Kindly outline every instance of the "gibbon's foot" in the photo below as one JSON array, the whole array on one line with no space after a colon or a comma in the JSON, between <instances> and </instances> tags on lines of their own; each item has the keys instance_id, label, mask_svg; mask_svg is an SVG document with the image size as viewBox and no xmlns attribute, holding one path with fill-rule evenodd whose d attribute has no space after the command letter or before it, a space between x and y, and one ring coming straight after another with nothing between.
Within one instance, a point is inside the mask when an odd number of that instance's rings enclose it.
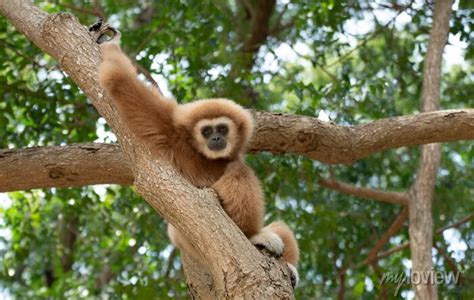
<instances>
[{"instance_id":1,"label":"gibbon's foot","mask_svg":"<svg viewBox=\"0 0 474 300\"><path fill-rule=\"evenodd\" d=\"M112 27L107 23L106 22L104 23L102 19L99 19L96 23L92 24L89 28L89 31L93 32L98 35L97 36L96 41L98 44L107 43L105 42L119 43L121 36L121 32L116 29Z\"/></svg>"},{"instance_id":2,"label":"gibbon's foot","mask_svg":"<svg viewBox=\"0 0 474 300\"><path fill-rule=\"evenodd\" d=\"M277 258L281 257L284 251L284 245L282 239L275 233L269 230L263 229L261 232L253 236L250 240L259 250L264 249L268 251Z\"/></svg>"},{"instance_id":3,"label":"gibbon's foot","mask_svg":"<svg viewBox=\"0 0 474 300\"><path fill-rule=\"evenodd\" d=\"M294 288L298 285L299 281L299 275L297 270L295 266L289 263L287 263L288 267L290 271L290 278L293 289Z\"/></svg>"}]
</instances>

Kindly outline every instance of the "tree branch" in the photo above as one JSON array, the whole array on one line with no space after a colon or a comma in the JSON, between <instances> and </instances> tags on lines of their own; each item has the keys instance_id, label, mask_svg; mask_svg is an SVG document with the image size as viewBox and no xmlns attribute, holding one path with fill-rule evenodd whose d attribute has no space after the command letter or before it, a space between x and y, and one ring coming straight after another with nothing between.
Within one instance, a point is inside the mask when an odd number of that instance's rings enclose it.
<instances>
[{"instance_id":1,"label":"tree branch","mask_svg":"<svg viewBox=\"0 0 474 300\"><path fill-rule=\"evenodd\" d=\"M42 147L38 147L19 150L0 150L0 192L39 188L62 187L75 187L96 184L108 184L112 183L126 185L131 185L134 179L129 161L117 145L95 144L90 143L77 145Z\"/></svg>"},{"instance_id":2,"label":"tree branch","mask_svg":"<svg viewBox=\"0 0 474 300\"><path fill-rule=\"evenodd\" d=\"M376 243L369 253L365 263L375 263L377 260L377 256L380 251L394 234L398 232L403 226L408 216L408 206L405 206L388 229Z\"/></svg>"},{"instance_id":3,"label":"tree branch","mask_svg":"<svg viewBox=\"0 0 474 300\"><path fill-rule=\"evenodd\" d=\"M474 219L474 213L470 214L465 217L453 223L452 223L440 228L437 230L436 231L437 234L441 234L442 233L448 229L454 228L458 228L459 227L465 223L473 219Z\"/></svg>"},{"instance_id":4,"label":"tree branch","mask_svg":"<svg viewBox=\"0 0 474 300\"><path fill-rule=\"evenodd\" d=\"M474 218L474 214L471 214L453 223L440 228L436 231L437 234L441 234L446 230L452 228L456 228L460 226ZM388 257L394 253L398 252L409 247L410 243L406 242L402 244L379 254L375 260L372 261L374 262L380 260L384 258ZM359 265L364 265L365 263L365 262L361 264Z\"/></svg>"},{"instance_id":5,"label":"tree branch","mask_svg":"<svg viewBox=\"0 0 474 300\"><path fill-rule=\"evenodd\" d=\"M474 139L474 109L462 109L431 112L408 116L393 117L356 126L340 126L332 123L320 121L316 118L287 114L263 112L259 111L254 113L256 121L256 130L250 150L254 152L261 151L269 151L275 154L288 153L299 154L322 162L334 164L350 164L359 159L379 151L406 146L413 146L436 142L446 142L458 140L467 140Z\"/></svg>"},{"instance_id":6,"label":"tree branch","mask_svg":"<svg viewBox=\"0 0 474 300\"><path fill-rule=\"evenodd\" d=\"M446 263L448 266L452 271L453 272L459 274L459 282L456 284L458 285L462 282L464 278L463 278L462 274L457 267L456 263L453 259L441 246L437 246L435 243L433 246L444 259L445 259Z\"/></svg>"},{"instance_id":7,"label":"tree branch","mask_svg":"<svg viewBox=\"0 0 474 300\"><path fill-rule=\"evenodd\" d=\"M385 119L353 127L340 126L309 117L258 111L254 112L257 125L255 134L250 149L254 152L269 151L275 154L290 153L300 154L310 158L329 163L350 163L355 160L386 149L427 143L474 139L474 109L439 111ZM132 184L133 177L128 160L117 145L93 144L84 144L56 147L39 147L21 150L0 150L0 192L38 188L63 187L73 187L96 184Z\"/></svg>"},{"instance_id":8,"label":"tree branch","mask_svg":"<svg viewBox=\"0 0 474 300\"><path fill-rule=\"evenodd\" d=\"M358 187L339 181L330 179L322 178L319 182L320 185L327 188L346 194L358 197L370 199L378 201L386 202L394 204L408 205L408 195L404 193L400 192L390 192L368 188Z\"/></svg>"}]
</instances>

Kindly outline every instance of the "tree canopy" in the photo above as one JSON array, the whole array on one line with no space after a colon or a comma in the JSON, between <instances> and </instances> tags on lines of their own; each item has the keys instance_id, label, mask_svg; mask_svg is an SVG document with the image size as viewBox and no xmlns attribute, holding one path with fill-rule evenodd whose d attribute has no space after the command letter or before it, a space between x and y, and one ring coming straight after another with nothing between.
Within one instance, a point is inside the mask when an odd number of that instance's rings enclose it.
<instances>
[{"instance_id":1,"label":"tree canopy","mask_svg":"<svg viewBox=\"0 0 474 300\"><path fill-rule=\"evenodd\" d=\"M419 1L243 1L192 0L170 1L34 1L35 5L49 13L69 11L84 24L92 24L100 17L122 31L122 49L135 61L141 78L159 87L163 93L184 102L201 98L226 97L253 109L304 115L341 125L357 126L381 119L419 113L422 93L423 68L433 16L432 4ZM130 187L115 185L92 185L76 188L37 189L0 194L0 295L16 298L94 298L98 296L127 299L188 297L179 252L168 242L165 221ZM407 223L405 219L374 254L374 248L395 219L406 212L403 205L381 201L372 194L361 194L359 187L402 194L414 183L420 160L419 147L402 147L372 154L347 165L331 164L295 154L250 153L246 158L261 180L265 193L268 221L283 219L295 232L301 248L300 283L294 294L297 299L345 298L352 299L376 299L382 295L389 298L398 292L397 282L381 282L383 274L407 272L411 266ZM117 141L114 134L75 82L60 69L57 61L36 47L5 18L0 18L0 149L17 149L29 147ZM443 143L433 200L434 264L436 270L461 273L460 282L438 285L439 293L449 298L468 298L474 296L473 248L474 174L474 143L470 141ZM451 18L448 44L444 52L440 104L442 110L474 107L473 46L474 11L465 0L456 4ZM399 294L405 298L414 297L408 284L402 284Z\"/></svg>"}]
</instances>

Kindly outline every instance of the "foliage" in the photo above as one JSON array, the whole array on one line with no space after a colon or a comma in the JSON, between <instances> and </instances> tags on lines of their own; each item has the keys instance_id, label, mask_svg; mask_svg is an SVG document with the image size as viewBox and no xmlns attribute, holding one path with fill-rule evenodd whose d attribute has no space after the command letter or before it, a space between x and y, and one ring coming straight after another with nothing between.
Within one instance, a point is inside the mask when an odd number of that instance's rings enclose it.
<instances>
[{"instance_id":1,"label":"foliage","mask_svg":"<svg viewBox=\"0 0 474 300\"><path fill-rule=\"evenodd\" d=\"M47 12L70 11L85 25L92 24L100 13L108 17L111 24L120 28L123 34L122 44L130 56L151 73L165 93L170 93L180 101L190 101L197 98L224 96L254 108L325 117L339 124L355 125L387 117L417 113L420 102L422 67L431 20L431 11L424 3L405 1L278 1L270 21L272 32L250 56L242 48L252 32L249 13L235 0L100 1L100 10L90 1L34 1ZM186 288L179 261L167 238L164 221L130 188L113 186L72 189L52 189L9 193L0 207L0 287L0 292L15 298L69 299L105 297L129 299L156 298L186 298ZM383 234L401 209L395 206L352 197L321 188L318 184L318 178L333 176L340 180L362 186L399 191L405 191L413 182L419 159L418 148L401 148L376 154L348 166L331 166L292 155L276 156L265 153L249 156L248 160L262 180L267 201L268 220L283 219L296 231L302 251L300 270L302 281L295 294L299 299L332 298L339 292L344 271L345 297L349 299L375 299L385 291L389 297L394 297L396 284L378 284L383 272L405 272L409 263L409 250L398 252L380 261L376 270L362 263L377 239ZM108 130L84 95L67 75L60 70L57 63L32 45L4 19L0 19L0 129L0 148L11 148L102 141ZM435 229L463 217L474 210L474 146L472 141L444 144L434 204ZM444 66L441 106L445 108L474 107L473 46L474 11L462 4L453 17L451 32L467 45L460 64ZM456 239L435 235L436 245L444 249L463 273L464 280L458 285L439 285L440 293L448 298L472 298L474 227L472 222L450 231ZM408 241L408 233L406 227L385 246L386 250ZM451 271L449 262L439 252L435 257L437 270ZM408 297L409 285L402 285L402 296ZM100 283L100 275L109 276L104 285Z\"/></svg>"}]
</instances>

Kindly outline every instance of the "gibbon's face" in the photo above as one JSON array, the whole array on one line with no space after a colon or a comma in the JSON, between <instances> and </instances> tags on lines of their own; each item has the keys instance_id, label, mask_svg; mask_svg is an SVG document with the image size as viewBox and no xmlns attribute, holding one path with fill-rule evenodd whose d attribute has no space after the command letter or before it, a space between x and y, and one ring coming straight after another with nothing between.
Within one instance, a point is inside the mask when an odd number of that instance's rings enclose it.
<instances>
[{"instance_id":1,"label":"gibbon's face","mask_svg":"<svg viewBox=\"0 0 474 300\"><path fill-rule=\"evenodd\" d=\"M227 158L231 155L236 144L237 130L235 123L229 117L218 117L220 118L207 119L203 119L197 122L194 129L194 136L198 150L208 158L211 159Z\"/></svg>"}]
</instances>

